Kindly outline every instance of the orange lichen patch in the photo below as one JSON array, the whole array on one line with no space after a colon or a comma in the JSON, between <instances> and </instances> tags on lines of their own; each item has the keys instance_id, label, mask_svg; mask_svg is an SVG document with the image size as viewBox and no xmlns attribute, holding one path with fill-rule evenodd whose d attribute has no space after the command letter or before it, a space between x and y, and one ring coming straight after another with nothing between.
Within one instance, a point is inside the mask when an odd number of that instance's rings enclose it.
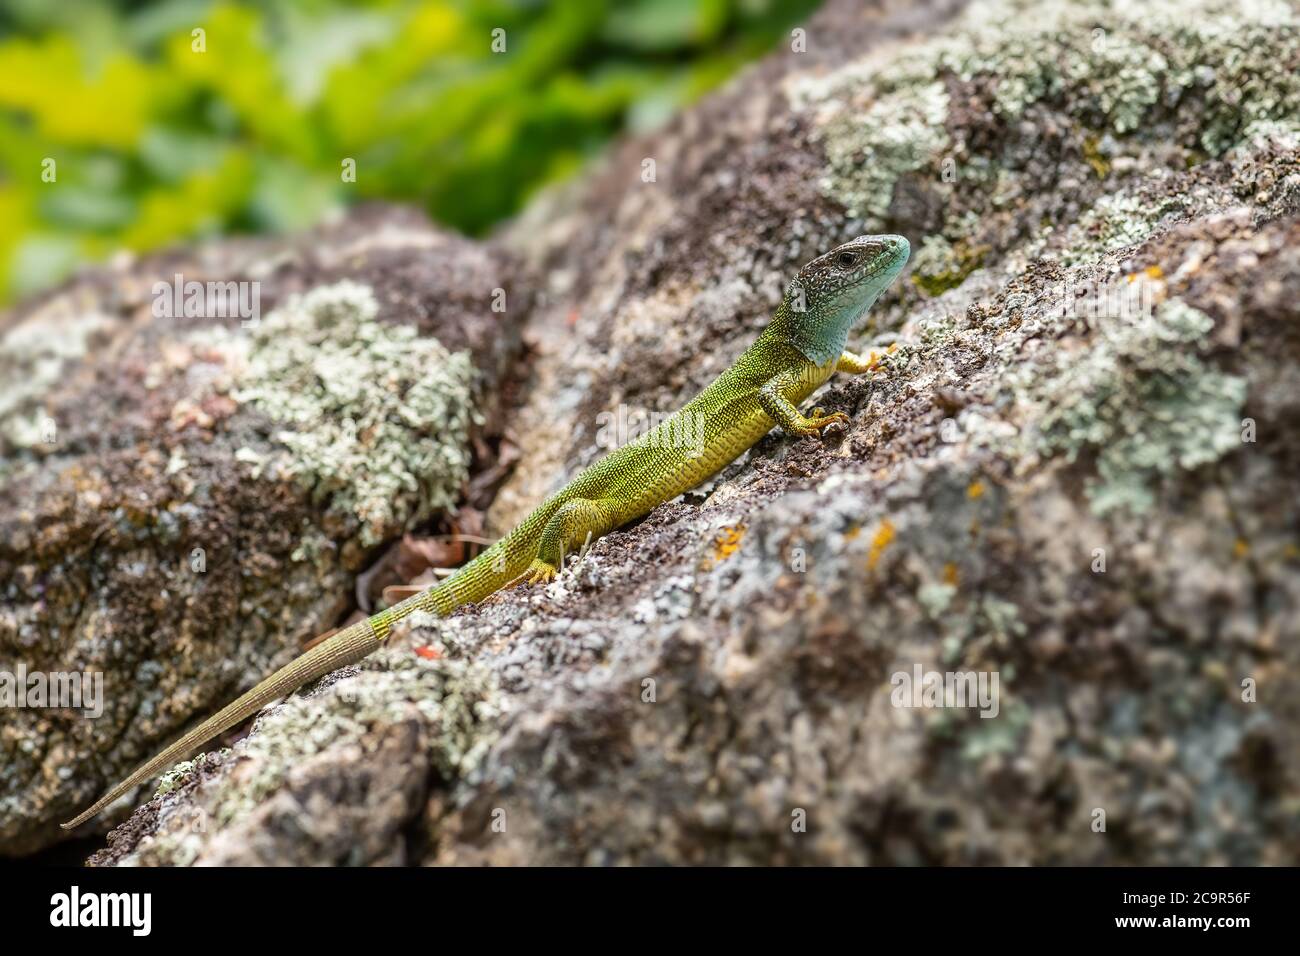
<instances>
[{"instance_id":1,"label":"orange lichen patch","mask_svg":"<svg viewBox=\"0 0 1300 956\"><path fill-rule=\"evenodd\" d=\"M1164 275L1162 268L1156 265L1145 267L1141 272L1127 274L1125 278L1128 283L1132 283L1143 277L1154 280L1162 279Z\"/></svg>"},{"instance_id":2,"label":"orange lichen patch","mask_svg":"<svg viewBox=\"0 0 1300 956\"><path fill-rule=\"evenodd\" d=\"M946 562L943 568L943 581L950 586L956 587L959 582L959 571L957 565L953 562Z\"/></svg>"},{"instance_id":3,"label":"orange lichen patch","mask_svg":"<svg viewBox=\"0 0 1300 956\"><path fill-rule=\"evenodd\" d=\"M1234 542L1233 551L1235 559L1242 559L1248 555L1249 551L1249 544L1245 539L1239 538Z\"/></svg>"},{"instance_id":4,"label":"orange lichen patch","mask_svg":"<svg viewBox=\"0 0 1300 956\"><path fill-rule=\"evenodd\" d=\"M432 660L436 660L441 658L440 652L436 649L427 645L417 647L413 648L415 654L425 659Z\"/></svg>"},{"instance_id":5,"label":"orange lichen patch","mask_svg":"<svg viewBox=\"0 0 1300 956\"><path fill-rule=\"evenodd\" d=\"M967 495L968 499L973 500L981 498L985 491L985 487L983 482L976 480L969 485L967 489Z\"/></svg>"},{"instance_id":6,"label":"orange lichen patch","mask_svg":"<svg viewBox=\"0 0 1300 956\"><path fill-rule=\"evenodd\" d=\"M868 555L868 567L871 571L875 569L884 551L894 539L896 535L895 528L889 520L885 518L873 538Z\"/></svg>"},{"instance_id":7,"label":"orange lichen patch","mask_svg":"<svg viewBox=\"0 0 1300 956\"><path fill-rule=\"evenodd\" d=\"M747 530L744 524L739 524L735 526L724 528L715 536L712 555L703 563L706 569L726 561L738 550Z\"/></svg>"}]
</instances>

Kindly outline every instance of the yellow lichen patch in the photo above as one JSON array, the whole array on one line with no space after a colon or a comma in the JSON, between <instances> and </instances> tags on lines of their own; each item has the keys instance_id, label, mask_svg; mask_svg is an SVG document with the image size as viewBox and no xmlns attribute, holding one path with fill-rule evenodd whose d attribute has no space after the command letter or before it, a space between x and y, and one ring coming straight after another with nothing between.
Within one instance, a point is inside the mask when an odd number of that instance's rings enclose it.
<instances>
[{"instance_id":1,"label":"yellow lichen patch","mask_svg":"<svg viewBox=\"0 0 1300 956\"><path fill-rule=\"evenodd\" d=\"M739 524L734 526L721 529L715 536L712 553L704 562L705 569L710 568L727 560L738 550L746 532L745 524Z\"/></svg>"},{"instance_id":2,"label":"yellow lichen patch","mask_svg":"<svg viewBox=\"0 0 1300 956\"><path fill-rule=\"evenodd\" d=\"M946 562L943 568L943 577L944 583L955 588L959 583L959 571L957 565L953 562Z\"/></svg>"},{"instance_id":3,"label":"yellow lichen patch","mask_svg":"<svg viewBox=\"0 0 1300 956\"><path fill-rule=\"evenodd\" d=\"M868 557L868 567L871 571L875 569L884 551L895 538L895 529L889 519L883 520L872 541Z\"/></svg>"},{"instance_id":4,"label":"yellow lichen patch","mask_svg":"<svg viewBox=\"0 0 1300 956\"><path fill-rule=\"evenodd\" d=\"M981 497L985 491L985 487L983 482L977 480L969 484L967 491L967 497L971 500L975 500Z\"/></svg>"},{"instance_id":5,"label":"yellow lichen patch","mask_svg":"<svg viewBox=\"0 0 1300 956\"><path fill-rule=\"evenodd\" d=\"M1100 150L1100 139L1096 134L1086 136L1083 146L1084 160L1093 170L1099 179L1104 179L1108 174L1111 168L1111 164Z\"/></svg>"},{"instance_id":6,"label":"yellow lichen patch","mask_svg":"<svg viewBox=\"0 0 1300 956\"><path fill-rule=\"evenodd\" d=\"M1130 284L1134 283L1140 280L1149 280L1158 281L1162 279L1164 275L1163 269L1157 265L1151 265L1138 272L1130 273L1125 276L1125 281Z\"/></svg>"},{"instance_id":7,"label":"yellow lichen patch","mask_svg":"<svg viewBox=\"0 0 1300 956\"><path fill-rule=\"evenodd\" d=\"M1239 538L1234 542L1233 551L1235 559L1243 559L1249 554L1249 544L1244 538Z\"/></svg>"},{"instance_id":8,"label":"yellow lichen patch","mask_svg":"<svg viewBox=\"0 0 1300 956\"><path fill-rule=\"evenodd\" d=\"M854 540L861 534L861 526L855 525L850 527L843 532L843 536L845 540Z\"/></svg>"}]
</instances>

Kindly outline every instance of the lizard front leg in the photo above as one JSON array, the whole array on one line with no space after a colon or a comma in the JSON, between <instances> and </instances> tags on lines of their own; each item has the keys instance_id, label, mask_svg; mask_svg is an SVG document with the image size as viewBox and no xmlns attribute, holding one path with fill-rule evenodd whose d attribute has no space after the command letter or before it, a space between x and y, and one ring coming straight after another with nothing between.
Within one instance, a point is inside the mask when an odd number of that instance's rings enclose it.
<instances>
[{"instance_id":1,"label":"lizard front leg","mask_svg":"<svg viewBox=\"0 0 1300 956\"><path fill-rule=\"evenodd\" d=\"M618 502L613 499L574 498L564 503L551 515L540 537L537 554L524 574L530 584L545 583L556 576L567 553L610 530L618 524Z\"/></svg>"},{"instance_id":2,"label":"lizard front leg","mask_svg":"<svg viewBox=\"0 0 1300 956\"><path fill-rule=\"evenodd\" d=\"M844 351L838 359L836 365L836 371L856 375L868 373L877 369L883 356L879 353L872 351L866 357L861 357L850 351Z\"/></svg>"},{"instance_id":3,"label":"lizard front leg","mask_svg":"<svg viewBox=\"0 0 1300 956\"><path fill-rule=\"evenodd\" d=\"M758 401L765 412L790 435L815 435L832 422L849 422L849 416L842 412L834 412L828 415L820 414L821 410L816 410L813 418L805 417L789 399L786 393L797 389L797 384L790 372L784 372L767 381L759 390Z\"/></svg>"},{"instance_id":4,"label":"lizard front leg","mask_svg":"<svg viewBox=\"0 0 1300 956\"><path fill-rule=\"evenodd\" d=\"M856 375L876 371L886 355L894 353L898 347L897 343L893 343L882 354L873 350L863 357L849 351L843 351L836 363L835 370Z\"/></svg>"}]
</instances>

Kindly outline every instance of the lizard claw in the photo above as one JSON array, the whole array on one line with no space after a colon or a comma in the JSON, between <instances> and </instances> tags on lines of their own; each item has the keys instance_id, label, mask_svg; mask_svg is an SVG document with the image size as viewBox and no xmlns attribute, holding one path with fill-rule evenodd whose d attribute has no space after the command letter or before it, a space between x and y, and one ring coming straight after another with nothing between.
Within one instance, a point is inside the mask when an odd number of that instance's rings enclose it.
<instances>
[{"instance_id":1,"label":"lizard claw","mask_svg":"<svg viewBox=\"0 0 1300 956\"><path fill-rule=\"evenodd\" d=\"M850 422L850 418L846 413L837 411L826 415L823 409L818 408L814 410L813 416L805 420L802 427L796 429L798 434L808 436L820 434L827 427L834 424L846 424Z\"/></svg>"},{"instance_id":2,"label":"lizard claw","mask_svg":"<svg viewBox=\"0 0 1300 956\"><path fill-rule=\"evenodd\" d=\"M534 559L525 573L528 577L526 583L530 585L545 584L554 579L557 573L555 568L540 559Z\"/></svg>"}]
</instances>

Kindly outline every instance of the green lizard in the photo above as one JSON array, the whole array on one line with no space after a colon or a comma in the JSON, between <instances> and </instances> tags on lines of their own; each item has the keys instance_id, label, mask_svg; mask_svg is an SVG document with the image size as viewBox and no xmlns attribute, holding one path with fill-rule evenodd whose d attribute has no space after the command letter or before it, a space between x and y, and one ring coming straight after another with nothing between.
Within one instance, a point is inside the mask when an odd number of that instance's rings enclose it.
<instances>
[{"instance_id":1,"label":"green lizard","mask_svg":"<svg viewBox=\"0 0 1300 956\"><path fill-rule=\"evenodd\" d=\"M850 330L900 272L911 252L907 240L895 234L859 237L806 264L788 288L779 308L753 345L693 400L653 429L598 460L534 510L519 525L452 576L421 593L346 628L301 655L148 760L64 828L73 829L131 790L278 698L335 669L361 659L383 645L395 622L419 609L443 616L518 582L541 583L557 575L567 552L640 516L702 482L735 459L777 424L792 435L815 435L831 423L849 420L842 411L805 417L796 407L837 371L860 375L876 368L877 356L860 357L844 350ZM703 440L682 441L684 435Z\"/></svg>"}]
</instances>

